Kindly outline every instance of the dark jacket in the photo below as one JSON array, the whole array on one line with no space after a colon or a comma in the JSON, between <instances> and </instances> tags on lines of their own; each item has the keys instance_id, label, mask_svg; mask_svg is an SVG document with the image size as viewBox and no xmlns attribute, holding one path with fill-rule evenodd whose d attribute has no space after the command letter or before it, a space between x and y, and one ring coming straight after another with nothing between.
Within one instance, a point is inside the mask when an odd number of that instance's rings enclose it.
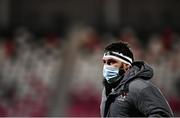
<instances>
[{"instance_id":1,"label":"dark jacket","mask_svg":"<svg viewBox=\"0 0 180 118\"><path fill-rule=\"evenodd\" d=\"M101 109L101 116L104 117L121 117L123 116L128 117L132 116L141 117L150 117L148 116L157 117L161 116L165 117L169 117L173 116L172 110L171 109L166 100L159 89L152 84L149 80L150 79L151 79L153 75L153 71L152 68L143 62L139 61L140 62L134 62L131 69L128 70L125 74L123 78L113 90L108 94L106 92L106 86L104 89L102 94Z\"/></svg>"}]
</instances>

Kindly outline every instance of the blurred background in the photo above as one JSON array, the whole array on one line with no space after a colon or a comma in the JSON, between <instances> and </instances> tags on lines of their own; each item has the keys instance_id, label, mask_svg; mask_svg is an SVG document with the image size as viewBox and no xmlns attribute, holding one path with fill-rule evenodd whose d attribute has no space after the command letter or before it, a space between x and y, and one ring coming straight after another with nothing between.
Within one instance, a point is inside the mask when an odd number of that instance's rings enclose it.
<instances>
[{"instance_id":1,"label":"blurred background","mask_svg":"<svg viewBox=\"0 0 180 118\"><path fill-rule=\"evenodd\" d=\"M144 60L152 66L154 70L154 76L152 80L163 92L170 104L174 112L175 116L180 116L180 25L180 1L176 0L98 0L0 0L0 90L0 116L65 116L72 117L89 116L100 117L99 108L101 97L101 92L103 87L102 82L102 60L103 50L106 45L112 42L121 40L129 43L133 51L136 60Z\"/></svg>"}]
</instances>

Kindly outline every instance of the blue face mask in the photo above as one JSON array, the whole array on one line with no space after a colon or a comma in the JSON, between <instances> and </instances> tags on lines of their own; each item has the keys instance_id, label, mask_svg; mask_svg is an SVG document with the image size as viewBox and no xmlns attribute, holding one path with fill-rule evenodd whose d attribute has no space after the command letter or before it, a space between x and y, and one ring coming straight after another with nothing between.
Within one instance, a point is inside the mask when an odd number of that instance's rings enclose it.
<instances>
[{"instance_id":1,"label":"blue face mask","mask_svg":"<svg viewBox=\"0 0 180 118\"><path fill-rule=\"evenodd\" d=\"M103 70L103 75L105 79L106 79L109 84L110 82L110 84L115 82L122 78L122 77L124 74L124 70L122 69L116 68L118 67L113 67L108 65L104 65Z\"/></svg>"}]
</instances>

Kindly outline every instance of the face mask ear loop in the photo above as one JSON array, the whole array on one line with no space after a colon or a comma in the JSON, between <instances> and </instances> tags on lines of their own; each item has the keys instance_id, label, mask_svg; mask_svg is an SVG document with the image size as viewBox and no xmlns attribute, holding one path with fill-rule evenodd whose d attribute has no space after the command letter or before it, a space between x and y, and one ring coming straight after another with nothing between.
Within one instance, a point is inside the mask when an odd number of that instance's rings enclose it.
<instances>
[{"instance_id":1,"label":"face mask ear loop","mask_svg":"<svg viewBox=\"0 0 180 118\"><path fill-rule=\"evenodd\" d=\"M124 68L119 68L119 72L118 75L121 76L125 73L125 72Z\"/></svg>"}]
</instances>

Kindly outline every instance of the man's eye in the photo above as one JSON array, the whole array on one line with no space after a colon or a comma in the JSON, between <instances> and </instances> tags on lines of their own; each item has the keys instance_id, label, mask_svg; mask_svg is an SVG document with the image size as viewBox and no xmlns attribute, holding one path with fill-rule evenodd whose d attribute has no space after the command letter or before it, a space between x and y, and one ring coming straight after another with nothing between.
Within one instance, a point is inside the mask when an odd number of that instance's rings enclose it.
<instances>
[{"instance_id":1,"label":"man's eye","mask_svg":"<svg viewBox=\"0 0 180 118\"><path fill-rule=\"evenodd\" d=\"M118 61L112 60L111 61L112 63L116 63Z\"/></svg>"},{"instance_id":2,"label":"man's eye","mask_svg":"<svg viewBox=\"0 0 180 118\"><path fill-rule=\"evenodd\" d=\"M114 60L108 60L107 64L110 65L116 63L116 61Z\"/></svg>"}]
</instances>

